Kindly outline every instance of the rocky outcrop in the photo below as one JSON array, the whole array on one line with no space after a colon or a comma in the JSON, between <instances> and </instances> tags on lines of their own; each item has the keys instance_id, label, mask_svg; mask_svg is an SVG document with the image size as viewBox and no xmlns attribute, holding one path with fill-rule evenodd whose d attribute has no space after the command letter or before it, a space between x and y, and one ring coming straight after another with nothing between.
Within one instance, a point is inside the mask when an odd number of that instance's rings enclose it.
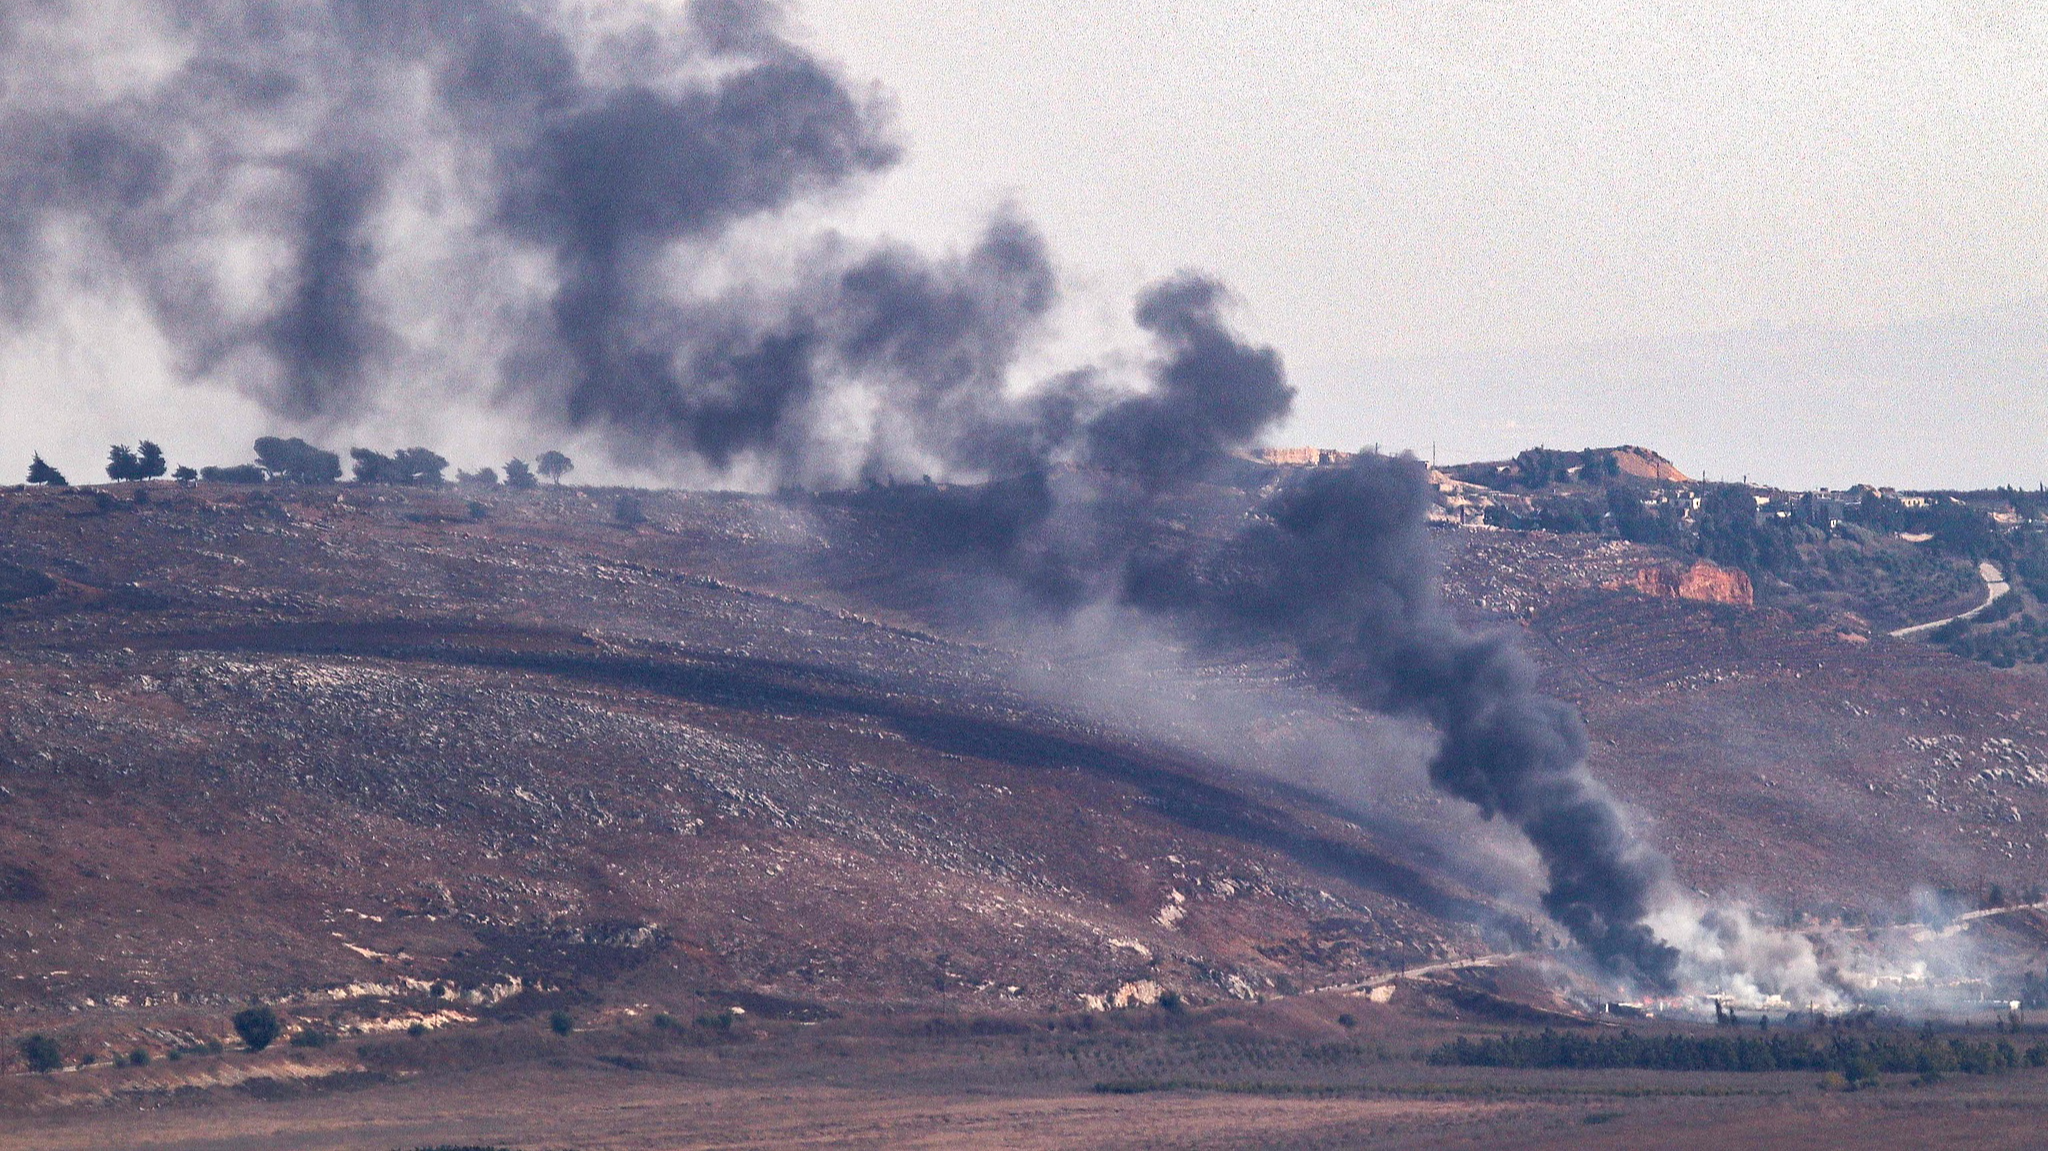
<instances>
[{"instance_id":1,"label":"rocky outcrop","mask_svg":"<svg viewBox=\"0 0 2048 1152\"><path fill-rule=\"evenodd\" d=\"M1747 573L1739 569L1725 568L1705 560L1698 560L1689 567L1666 565L1638 569L1631 584L1635 590L1647 595L1750 607L1754 605L1754 590Z\"/></svg>"},{"instance_id":2,"label":"rocky outcrop","mask_svg":"<svg viewBox=\"0 0 2048 1152\"><path fill-rule=\"evenodd\" d=\"M1618 469L1622 474L1662 483L1690 483L1690 479L1677 470L1669 460L1652 450L1635 446L1623 445L1612 450L1612 457Z\"/></svg>"},{"instance_id":3,"label":"rocky outcrop","mask_svg":"<svg viewBox=\"0 0 2048 1152\"><path fill-rule=\"evenodd\" d=\"M1246 453L1246 457L1262 464L1287 466L1313 466L1338 465L1348 462L1356 453L1332 449L1309 447L1289 447L1285 448L1262 448Z\"/></svg>"}]
</instances>

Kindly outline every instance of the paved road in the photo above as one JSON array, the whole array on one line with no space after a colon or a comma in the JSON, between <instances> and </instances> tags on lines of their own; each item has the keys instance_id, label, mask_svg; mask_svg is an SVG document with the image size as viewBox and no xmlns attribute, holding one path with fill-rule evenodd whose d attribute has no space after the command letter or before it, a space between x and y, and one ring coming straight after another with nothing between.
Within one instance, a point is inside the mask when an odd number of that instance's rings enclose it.
<instances>
[{"instance_id":1,"label":"paved road","mask_svg":"<svg viewBox=\"0 0 2048 1152\"><path fill-rule=\"evenodd\" d=\"M1986 587L1986 598L1982 604L1966 612L1949 617L1894 630L1889 635L1899 638L1908 638L1940 627L1953 621L1973 618L1985 610L2001 596L2011 589L2000 569L1989 561L1983 561L1978 566L1979 574Z\"/></svg>"}]
</instances>

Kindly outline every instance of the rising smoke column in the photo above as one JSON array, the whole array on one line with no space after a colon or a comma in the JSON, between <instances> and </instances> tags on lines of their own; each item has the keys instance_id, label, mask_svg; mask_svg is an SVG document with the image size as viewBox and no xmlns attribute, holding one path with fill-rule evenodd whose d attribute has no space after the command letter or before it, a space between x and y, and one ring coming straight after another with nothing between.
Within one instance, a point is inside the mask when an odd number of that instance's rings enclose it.
<instances>
[{"instance_id":1,"label":"rising smoke column","mask_svg":"<svg viewBox=\"0 0 2048 1152\"><path fill-rule=\"evenodd\" d=\"M1162 347L1149 392L1107 405L1077 433L1083 459L1109 474L1076 499L1039 506L1044 517L1033 533L1005 532L1013 567L1030 582L1065 592L1060 608L1105 596L1171 618L1201 639L1284 637L1327 684L1368 709L1422 717L1441 735L1429 769L1434 786L1516 826L1538 851L1547 871L1546 911L1612 972L1656 986L1670 986L1679 956L1643 923L1669 873L1665 860L1633 838L1613 800L1585 769L1586 736L1575 710L1536 691L1537 670L1507 633L1471 634L1460 627L1439 599L1440 575L1426 522L1431 496L1419 461L1361 453L1344 467L1310 469L1282 481L1239 532L1219 546L1158 547L1156 502L1227 471L1230 456L1284 416L1292 399L1277 352L1245 344L1222 320L1223 289L1206 278L1184 275L1150 288L1138 302L1137 319Z\"/></svg>"},{"instance_id":2,"label":"rising smoke column","mask_svg":"<svg viewBox=\"0 0 2048 1152\"><path fill-rule=\"evenodd\" d=\"M1414 459L1362 454L1345 467L1312 470L1267 501L1260 520L1229 546L1209 570L1215 593L1196 599L1195 610L1214 626L1279 633L1292 639L1305 661L1349 697L1373 709L1425 717L1442 737L1429 771L1434 785L1516 825L1538 851L1549 875L1544 907L1587 951L1623 975L1668 987L1679 955L1643 925L1669 869L1627 831L1616 804L1585 769L1585 730L1574 709L1535 691L1536 669L1507 634L1475 635L1460 628L1440 601L1438 572L1424 517L1430 500L1422 465ZM1140 602L1177 607L1156 590L1173 582L1134 585Z\"/></svg>"},{"instance_id":3,"label":"rising smoke column","mask_svg":"<svg viewBox=\"0 0 2048 1152\"><path fill-rule=\"evenodd\" d=\"M753 59L740 71L672 93L637 84L585 95L560 112L523 122L500 163L507 182L499 217L515 236L553 251L560 280L551 305L557 334L574 362L565 408L572 425L602 423L618 429L657 428L722 470L738 452L772 442L786 415L818 389L808 355L820 336L802 316L748 342L721 332L689 359L678 360L675 344L689 341L692 318L664 298L649 266L667 245L715 235L732 224L894 163L896 151L881 135L877 117L820 64L772 35L766 8L736 3L699 4L692 12L712 54Z\"/></svg>"},{"instance_id":4,"label":"rising smoke column","mask_svg":"<svg viewBox=\"0 0 2048 1152\"><path fill-rule=\"evenodd\" d=\"M1673 956L1640 924L1662 865L1629 838L1613 805L1583 771L1584 735L1570 709L1534 694L1532 668L1506 640L1462 633L1436 601L1419 466L1372 457L1282 483L1235 537L1214 546L1161 546L1160 514L1285 415L1293 395L1275 351L1245 343L1223 322L1224 290L1201 275L1175 276L1141 295L1135 318L1160 349L1142 390L1086 367L1015 395L1009 375L1056 302L1056 278L1042 239L1015 211L1000 212L967 252L944 256L827 236L801 240L775 277L730 255L744 229L887 169L898 157L883 107L778 32L776 8L760 0L696 0L681 21L635 9L609 23L550 0L135 0L125 5L50 0L0 8L0 67L47 81L0 88L0 304L7 322L34 326L62 305L66 259L132 286L195 381L236 385L292 423L344 425L370 411L448 404L433 377L450 370L486 383L494 402L533 424L591 432L624 461L690 460L719 475L744 467L771 482L825 484L921 473L997 482L973 487L889 489L934 553L1023 587L1039 612L1115 600L1161 614L1200 636L1247 632L1290 639L1308 665L1360 704L1425 717L1444 737L1431 771L1438 786L1522 828L1546 861L1549 911L1603 961L1654 982L1668 979ZM708 289L691 272L739 261Z\"/></svg>"}]
</instances>

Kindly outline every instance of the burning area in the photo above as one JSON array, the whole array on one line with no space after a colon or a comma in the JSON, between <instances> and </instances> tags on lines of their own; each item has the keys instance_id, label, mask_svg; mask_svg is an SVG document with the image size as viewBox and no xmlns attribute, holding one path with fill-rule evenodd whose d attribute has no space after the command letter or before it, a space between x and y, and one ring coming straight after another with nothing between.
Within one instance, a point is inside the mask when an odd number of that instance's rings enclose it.
<instances>
[{"instance_id":1,"label":"burning area","mask_svg":"<svg viewBox=\"0 0 2048 1152\"><path fill-rule=\"evenodd\" d=\"M620 467L682 483L783 491L819 537L881 531L928 570L926 613L958 612L1053 652L1086 626L1098 651L1166 639L1177 660L1266 648L1289 667L1268 694L1320 697L1409 725L1388 760L1419 760L1438 792L1514 829L1525 852L1467 842L1494 867L1530 867L1540 909L1615 986L1663 995L1734 985L1749 999L1874 996L1847 952L1829 962L1800 934L1759 929L1736 910L1696 910L1677 897L1671 866L1592 771L1581 714L1548 692L1513 630L1466 627L1444 604L1424 465L1367 451L1328 467L1274 468L1244 457L1289 411L1294 397L1279 353L1236 331L1225 286L1191 271L1149 285L1130 312L1147 347L1027 381L1019 365L1044 344L1060 291L1055 259L1022 210L1006 207L954 254L806 229L804 209L857 191L900 159L886 102L792 39L779 8L756 0L696 0L681 14L510 0L277 4L183 0L110 7L65 2L13 7L0 17L0 52L15 74L47 77L0 95L0 304L15 331L90 330L123 301L194 387L231 389L308 434L383 428L543 430L575 437ZM1372 792L1355 780L1398 770L1352 749L1358 760L1303 777L1339 798ZM1456 855L1471 822L1452 819L1432 850ZM1212 731L1207 755L1251 766Z\"/></svg>"}]
</instances>

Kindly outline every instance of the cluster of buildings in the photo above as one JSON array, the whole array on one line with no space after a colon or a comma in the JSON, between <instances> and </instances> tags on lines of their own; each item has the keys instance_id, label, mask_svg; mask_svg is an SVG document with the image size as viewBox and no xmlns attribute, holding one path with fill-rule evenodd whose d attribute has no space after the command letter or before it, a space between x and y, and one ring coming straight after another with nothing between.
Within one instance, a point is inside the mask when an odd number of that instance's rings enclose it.
<instances>
[{"instance_id":1,"label":"cluster of buildings","mask_svg":"<svg viewBox=\"0 0 2048 1152\"><path fill-rule=\"evenodd\" d=\"M1440 526L1503 527L1537 526L1548 502L1588 495L1567 487L1524 492L1478 482L1432 467L1427 476L1438 497L1429 518ZM1903 493L1894 488L1860 485L1847 489L1780 490L1747 485L1754 500L1756 522L1787 521L1828 529L1858 518L1855 514L1867 500L1887 500L1903 510L1924 509L1943 501L1964 502L1955 495ZM1656 452L1631 446L1605 450L1621 474L1639 481L1639 498L1648 513L1690 526L1703 505L1704 483L1685 476ZM1273 465L1309 467L1343 465L1356 453L1309 447L1261 449L1249 455L1258 462ZM2048 529L2048 511L2031 517L2007 504L1983 508L1994 524L2007 528L2026 526ZM1494 473L1511 478L1511 464L1493 465ZM1468 477L1487 466L1471 466L1457 469ZM1926 538L1913 533L1904 533L1907 539Z\"/></svg>"}]
</instances>

